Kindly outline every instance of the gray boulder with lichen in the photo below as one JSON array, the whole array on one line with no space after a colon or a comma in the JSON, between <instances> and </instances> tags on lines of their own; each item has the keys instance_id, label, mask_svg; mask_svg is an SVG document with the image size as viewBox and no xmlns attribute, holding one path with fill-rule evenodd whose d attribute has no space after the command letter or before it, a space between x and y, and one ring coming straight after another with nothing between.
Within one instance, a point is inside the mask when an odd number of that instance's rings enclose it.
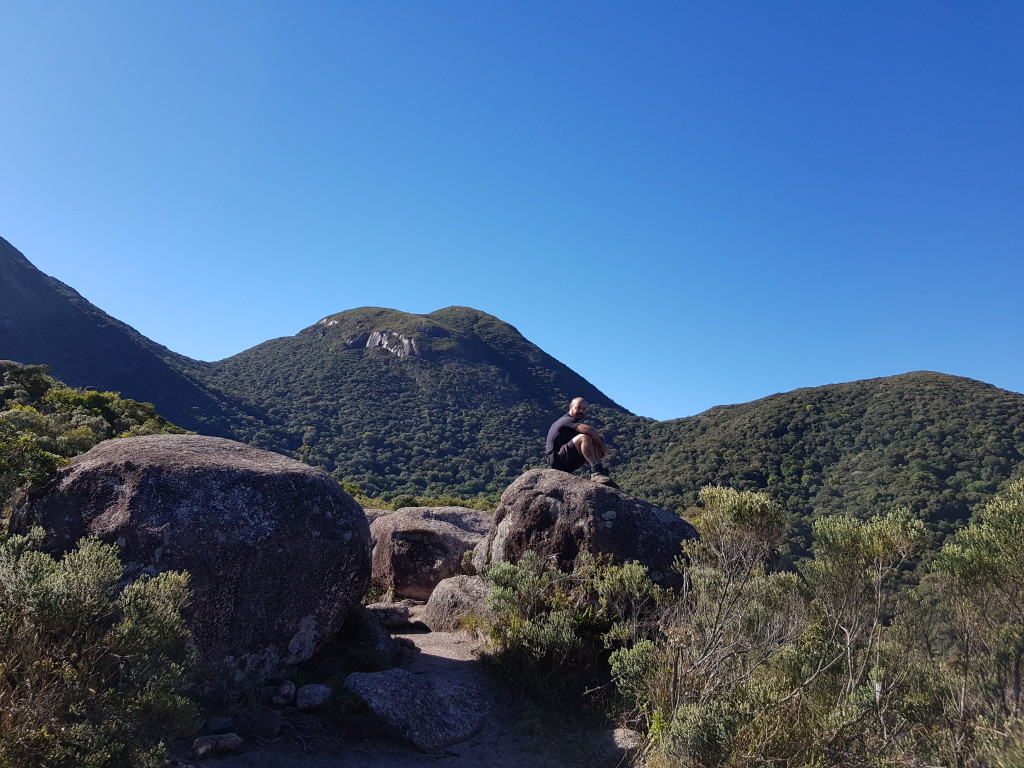
<instances>
[{"instance_id":1,"label":"gray boulder with lichen","mask_svg":"<svg viewBox=\"0 0 1024 768\"><path fill-rule=\"evenodd\" d=\"M490 527L491 516L473 509L458 507L405 507L389 514L381 514L371 521L370 529L372 542L372 584L395 597L426 600L439 582L460 572L464 556L478 544Z\"/></svg>"},{"instance_id":2,"label":"gray boulder with lichen","mask_svg":"<svg viewBox=\"0 0 1024 768\"><path fill-rule=\"evenodd\" d=\"M485 689L472 683L442 678L436 679L423 679L402 669L392 669L381 672L350 674L344 684L345 690L360 699L371 714L386 731L407 741L419 750L435 751L469 739L481 729L495 702Z\"/></svg>"},{"instance_id":3,"label":"gray boulder with lichen","mask_svg":"<svg viewBox=\"0 0 1024 768\"><path fill-rule=\"evenodd\" d=\"M519 477L505 490L487 535L474 550L473 565L479 573L493 562L515 562L528 550L568 572L581 553L610 555L616 563L635 561L647 567L650 579L667 588L680 588L683 578L673 567L676 558L681 555L681 541L699 536L695 528L680 517L618 490L569 473L553 470L530 470Z\"/></svg>"},{"instance_id":4,"label":"gray boulder with lichen","mask_svg":"<svg viewBox=\"0 0 1024 768\"><path fill-rule=\"evenodd\" d=\"M66 552L84 535L118 545L129 578L171 570L189 571L193 600L185 615L196 643L204 676L213 688L266 679L282 666L303 661L334 636L366 592L370 575L368 522L361 508L327 473L288 458L225 439L188 435L159 435L105 441L72 461L48 486L35 493L15 515L14 527L23 529L38 521L46 530L49 549Z\"/></svg>"}]
</instances>

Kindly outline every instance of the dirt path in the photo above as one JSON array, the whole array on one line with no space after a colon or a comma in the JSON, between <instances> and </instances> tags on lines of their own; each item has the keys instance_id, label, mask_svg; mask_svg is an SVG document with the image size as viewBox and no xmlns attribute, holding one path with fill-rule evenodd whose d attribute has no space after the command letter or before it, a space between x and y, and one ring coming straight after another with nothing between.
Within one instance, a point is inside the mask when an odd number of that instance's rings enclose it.
<instances>
[{"instance_id":1,"label":"dirt path","mask_svg":"<svg viewBox=\"0 0 1024 768\"><path fill-rule=\"evenodd\" d=\"M437 754L426 754L386 738L372 738L342 729L333 729L311 718L291 720L280 737L271 741L248 739L243 753L199 762L183 760L180 765L210 766L214 768L354 768L361 765L370 768L480 768L571 768L571 764L543 754L539 744L518 731L515 718L505 702L507 697L482 668L476 654L477 642L466 633L435 632L399 634L412 640L420 650L407 669L410 673L428 678L446 678L475 683L490 691L497 703L478 734Z\"/></svg>"}]
</instances>

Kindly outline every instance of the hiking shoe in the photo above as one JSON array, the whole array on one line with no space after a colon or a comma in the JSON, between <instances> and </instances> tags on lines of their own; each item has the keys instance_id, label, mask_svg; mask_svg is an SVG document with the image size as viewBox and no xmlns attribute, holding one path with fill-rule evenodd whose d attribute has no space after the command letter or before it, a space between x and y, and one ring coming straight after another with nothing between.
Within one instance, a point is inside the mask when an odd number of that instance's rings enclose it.
<instances>
[{"instance_id":1,"label":"hiking shoe","mask_svg":"<svg viewBox=\"0 0 1024 768\"><path fill-rule=\"evenodd\" d=\"M591 478L593 481L613 489L620 490L618 484L607 475L592 474Z\"/></svg>"},{"instance_id":2,"label":"hiking shoe","mask_svg":"<svg viewBox=\"0 0 1024 768\"><path fill-rule=\"evenodd\" d=\"M612 485L613 482L606 468L601 465L594 467L591 473L591 479L596 482L606 485Z\"/></svg>"}]
</instances>

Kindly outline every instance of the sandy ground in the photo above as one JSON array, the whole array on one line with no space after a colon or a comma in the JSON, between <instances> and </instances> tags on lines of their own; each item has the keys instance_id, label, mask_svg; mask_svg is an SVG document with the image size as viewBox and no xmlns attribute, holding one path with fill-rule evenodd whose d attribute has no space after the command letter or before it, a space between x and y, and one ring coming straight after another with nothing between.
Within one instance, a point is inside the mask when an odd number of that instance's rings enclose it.
<instances>
[{"instance_id":1,"label":"sandy ground","mask_svg":"<svg viewBox=\"0 0 1024 768\"><path fill-rule=\"evenodd\" d=\"M539 744L520 731L515 717L506 704L507 696L484 671L476 656L477 644L475 639L464 633L437 632L400 634L411 639L420 650L407 670L416 675L463 680L485 687L494 697L496 704L478 735L435 754L427 754L383 737L371 738L356 732L330 726L314 718L291 717L281 735L272 741L250 738L241 754L196 761L180 755L176 764L216 768L347 768L361 766L372 768L476 768L482 766L497 768L573 768L577 761L565 762L556 759Z\"/></svg>"}]
</instances>

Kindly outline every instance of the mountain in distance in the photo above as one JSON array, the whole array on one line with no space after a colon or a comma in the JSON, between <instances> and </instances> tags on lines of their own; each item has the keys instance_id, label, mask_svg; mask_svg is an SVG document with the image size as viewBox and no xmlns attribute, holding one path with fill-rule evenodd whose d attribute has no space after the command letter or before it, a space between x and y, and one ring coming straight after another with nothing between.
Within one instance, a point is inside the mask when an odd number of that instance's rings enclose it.
<instances>
[{"instance_id":1,"label":"mountain in distance","mask_svg":"<svg viewBox=\"0 0 1024 768\"><path fill-rule=\"evenodd\" d=\"M717 407L697 416L661 422L632 414L499 319L468 307L449 307L422 316L384 308L358 308L326 317L295 335L271 340L213 364L188 359L152 342L90 304L67 286L39 272L4 241L0 241L0 358L52 365L54 375L73 386L91 385L155 404L160 412L185 427L209 434L223 434L315 464L375 496L496 496L524 469L543 466L543 440L548 426L577 394L593 403L588 419L605 434L613 450L612 470L624 490L682 513L696 502L699 487L716 483L744 490L765 490L788 506L804 528L816 515L837 513L863 517L906 506L940 535L953 529L1022 467L1024 460L1024 396L969 379L925 372L797 390L742 404Z\"/></svg>"},{"instance_id":2,"label":"mountain in distance","mask_svg":"<svg viewBox=\"0 0 1024 768\"><path fill-rule=\"evenodd\" d=\"M92 304L70 287L38 270L9 242L0 237L0 358L27 364L50 365L53 376L73 386L121 392L125 397L156 404L162 415L184 428L218 436L229 436L234 433L230 425L238 418L238 407L225 402L187 372L204 364L173 352L149 339Z\"/></svg>"},{"instance_id":3,"label":"mountain in distance","mask_svg":"<svg viewBox=\"0 0 1024 768\"><path fill-rule=\"evenodd\" d=\"M621 483L640 489L652 501L679 508L680 503L696 503L696 490L707 484L721 484L740 490L765 490L788 506L806 524L820 515L837 514L865 517L906 506L939 535L951 532L1008 481L1024 471L1024 395L966 378L924 371L882 378L794 390L744 404L717 407L694 417L658 423L640 434L626 464Z\"/></svg>"},{"instance_id":4,"label":"mountain in distance","mask_svg":"<svg viewBox=\"0 0 1024 768\"><path fill-rule=\"evenodd\" d=\"M453 493L463 495L500 492L524 467L538 463L547 427L575 395L585 397L597 407L632 416L587 381L525 339L515 328L485 313L466 307L450 307L422 316L381 308L361 308L332 315L291 337L275 339L211 365L203 374L208 385L235 398L255 404L274 425L241 432L245 440L275 450L289 451L359 485L371 493Z\"/></svg>"}]
</instances>

